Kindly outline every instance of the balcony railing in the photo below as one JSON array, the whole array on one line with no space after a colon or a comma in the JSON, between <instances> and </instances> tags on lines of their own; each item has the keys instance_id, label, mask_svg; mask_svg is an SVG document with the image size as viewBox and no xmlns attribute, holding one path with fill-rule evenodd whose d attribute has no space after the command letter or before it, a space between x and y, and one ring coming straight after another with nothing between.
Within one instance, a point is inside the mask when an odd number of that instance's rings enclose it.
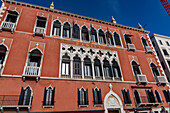
<instances>
[{"instance_id":1,"label":"balcony railing","mask_svg":"<svg viewBox=\"0 0 170 113\"><path fill-rule=\"evenodd\" d=\"M40 71L40 67L26 66L25 69L24 75L27 76L34 76L32 77L36 76L34 77L39 76Z\"/></svg>"},{"instance_id":2,"label":"balcony railing","mask_svg":"<svg viewBox=\"0 0 170 113\"><path fill-rule=\"evenodd\" d=\"M35 27L34 35L40 35L44 36L45 34L45 28L39 27Z\"/></svg>"},{"instance_id":3,"label":"balcony railing","mask_svg":"<svg viewBox=\"0 0 170 113\"><path fill-rule=\"evenodd\" d=\"M146 75L136 75L137 83L140 84L147 84L148 80L147 82L147 78Z\"/></svg>"},{"instance_id":4,"label":"balcony railing","mask_svg":"<svg viewBox=\"0 0 170 113\"><path fill-rule=\"evenodd\" d=\"M153 52L151 47L149 46L145 46L145 49L147 53L152 53Z\"/></svg>"},{"instance_id":5,"label":"balcony railing","mask_svg":"<svg viewBox=\"0 0 170 113\"><path fill-rule=\"evenodd\" d=\"M15 25L15 23L3 21L1 25L2 29L7 30L9 30L13 32L15 28L16 23Z\"/></svg>"},{"instance_id":6,"label":"balcony railing","mask_svg":"<svg viewBox=\"0 0 170 113\"><path fill-rule=\"evenodd\" d=\"M159 106L157 105L161 104L156 101L156 97L152 96L154 97L150 98L150 102L147 97L148 96L141 96L141 102L136 104L139 106Z\"/></svg>"},{"instance_id":7,"label":"balcony railing","mask_svg":"<svg viewBox=\"0 0 170 113\"><path fill-rule=\"evenodd\" d=\"M166 84L167 82L165 76L157 76L157 82L160 84Z\"/></svg>"},{"instance_id":8,"label":"balcony railing","mask_svg":"<svg viewBox=\"0 0 170 113\"><path fill-rule=\"evenodd\" d=\"M127 44L128 50L129 51L135 51L135 47L134 44L127 43L129 44Z\"/></svg>"}]
</instances>

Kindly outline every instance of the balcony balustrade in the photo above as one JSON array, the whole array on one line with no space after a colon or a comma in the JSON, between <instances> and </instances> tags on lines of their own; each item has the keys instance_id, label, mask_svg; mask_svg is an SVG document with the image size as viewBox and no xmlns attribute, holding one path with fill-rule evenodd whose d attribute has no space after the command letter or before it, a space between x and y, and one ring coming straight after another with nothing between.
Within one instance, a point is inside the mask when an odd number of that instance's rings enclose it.
<instances>
[{"instance_id":1,"label":"balcony balustrade","mask_svg":"<svg viewBox=\"0 0 170 113\"><path fill-rule=\"evenodd\" d=\"M16 24L16 23L9 22L3 21L1 25L1 29L4 30L10 30L13 34Z\"/></svg>"},{"instance_id":2,"label":"balcony balustrade","mask_svg":"<svg viewBox=\"0 0 170 113\"><path fill-rule=\"evenodd\" d=\"M128 51L135 51L135 45L133 44L128 43L127 45Z\"/></svg>"}]
</instances>

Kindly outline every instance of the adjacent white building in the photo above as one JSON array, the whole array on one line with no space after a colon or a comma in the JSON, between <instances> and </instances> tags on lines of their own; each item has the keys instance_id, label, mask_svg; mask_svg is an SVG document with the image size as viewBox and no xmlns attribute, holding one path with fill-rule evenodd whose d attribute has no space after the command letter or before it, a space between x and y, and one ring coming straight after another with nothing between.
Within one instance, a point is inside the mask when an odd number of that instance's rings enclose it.
<instances>
[{"instance_id":1,"label":"adjacent white building","mask_svg":"<svg viewBox=\"0 0 170 113\"><path fill-rule=\"evenodd\" d=\"M153 45L156 51L157 55L158 56L163 69L166 75L169 82L170 82L170 37L156 34L152 34L151 38L150 36Z\"/></svg>"}]
</instances>

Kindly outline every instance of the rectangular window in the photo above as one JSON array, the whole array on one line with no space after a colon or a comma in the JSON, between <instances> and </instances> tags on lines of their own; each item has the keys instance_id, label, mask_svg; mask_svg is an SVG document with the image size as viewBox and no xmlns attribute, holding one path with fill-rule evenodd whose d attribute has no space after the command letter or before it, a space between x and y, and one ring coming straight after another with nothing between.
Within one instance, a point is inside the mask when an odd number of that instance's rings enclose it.
<instances>
[{"instance_id":1,"label":"rectangular window","mask_svg":"<svg viewBox=\"0 0 170 113\"><path fill-rule=\"evenodd\" d=\"M132 44L131 37L130 39L131 35L127 35L126 33L125 37L125 41L127 45L128 43L131 44Z\"/></svg>"},{"instance_id":2,"label":"rectangular window","mask_svg":"<svg viewBox=\"0 0 170 113\"><path fill-rule=\"evenodd\" d=\"M100 67L99 66L95 66L95 71L96 77L100 77Z\"/></svg>"},{"instance_id":3,"label":"rectangular window","mask_svg":"<svg viewBox=\"0 0 170 113\"><path fill-rule=\"evenodd\" d=\"M74 69L73 73L74 71L74 75L81 75L81 62L74 62L73 65L73 71Z\"/></svg>"},{"instance_id":4,"label":"rectangular window","mask_svg":"<svg viewBox=\"0 0 170 113\"><path fill-rule=\"evenodd\" d=\"M103 36L99 36L99 43L104 43Z\"/></svg>"},{"instance_id":5,"label":"rectangular window","mask_svg":"<svg viewBox=\"0 0 170 113\"><path fill-rule=\"evenodd\" d=\"M69 75L70 68L70 64L68 63L64 63L63 61L62 66L62 75Z\"/></svg>"},{"instance_id":6,"label":"rectangular window","mask_svg":"<svg viewBox=\"0 0 170 113\"><path fill-rule=\"evenodd\" d=\"M166 42L167 46L170 46L169 42L167 40Z\"/></svg>"},{"instance_id":7,"label":"rectangular window","mask_svg":"<svg viewBox=\"0 0 170 113\"><path fill-rule=\"evenodd\" d=\"M166 49L162 49L163 52L165 56L169 56L169 55Z\"/></svg>"},{"instance_id":8,"label":"rectangular window","mask_svg":"<svg viewBox=\"0 0 170 113\"><path fill-rule=\"evenodd\" d=\"M160 39L159 41L160 45L163 45L162 41Z\"/></svg>"},{"instance_id":9,"label":"rectangular window","mask_svg":"<svg viewBox=\"0 0 170 113\"><path fill-rule=\"evenodd\" d=\"M91 66L89 65L85 65L84 69L85 67L84 72L85 76L91 76Z\"/></svg>"},{"instance_id":10,"label":"rectangular window","mask_svg":"<svg viewBox=\"0 0 170 113\"><path fill-rule=\"evenodd\" d=\"M104 76L106 77L110 77L109 72L109 67L104 67Z\"/></svg>"},{"instance_id":11,"label":"rectangular window","mask_svg":"<svg viewBox=\"0 0 170 113\"><path fill-rule=\"evenodd\" d=\"M45 28L46 26L46 18L41 17L37 17L37 20L36 27L40 27Z\"/></svg>"}]
</instances>

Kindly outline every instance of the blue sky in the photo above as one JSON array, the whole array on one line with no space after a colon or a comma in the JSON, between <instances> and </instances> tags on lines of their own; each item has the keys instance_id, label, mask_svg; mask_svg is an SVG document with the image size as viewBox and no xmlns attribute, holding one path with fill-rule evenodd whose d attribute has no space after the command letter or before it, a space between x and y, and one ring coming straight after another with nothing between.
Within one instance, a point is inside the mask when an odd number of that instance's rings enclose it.
<instances>
[{"instance_id":1,"label":"blue sky","mask_svg":"<svg viewBox=\"0 0 170 113\"><path fill-rule=\"evenodd\" d=\"M25 2L46 7L49 7L52 1L54 2L55 8L56 9L65 11L82 15L98 19L107 21L111 21L111 16L113 16L116 20L118 24L120 24L135 27L137 28L139 22L142 26L143 25L147 24L148 25L144 28L152 33L149 34L151 35L154 33L163 35L170 36L170 16L169 16L159 0L16 0L18 1Z\"/></svg>"}]
</instances>

